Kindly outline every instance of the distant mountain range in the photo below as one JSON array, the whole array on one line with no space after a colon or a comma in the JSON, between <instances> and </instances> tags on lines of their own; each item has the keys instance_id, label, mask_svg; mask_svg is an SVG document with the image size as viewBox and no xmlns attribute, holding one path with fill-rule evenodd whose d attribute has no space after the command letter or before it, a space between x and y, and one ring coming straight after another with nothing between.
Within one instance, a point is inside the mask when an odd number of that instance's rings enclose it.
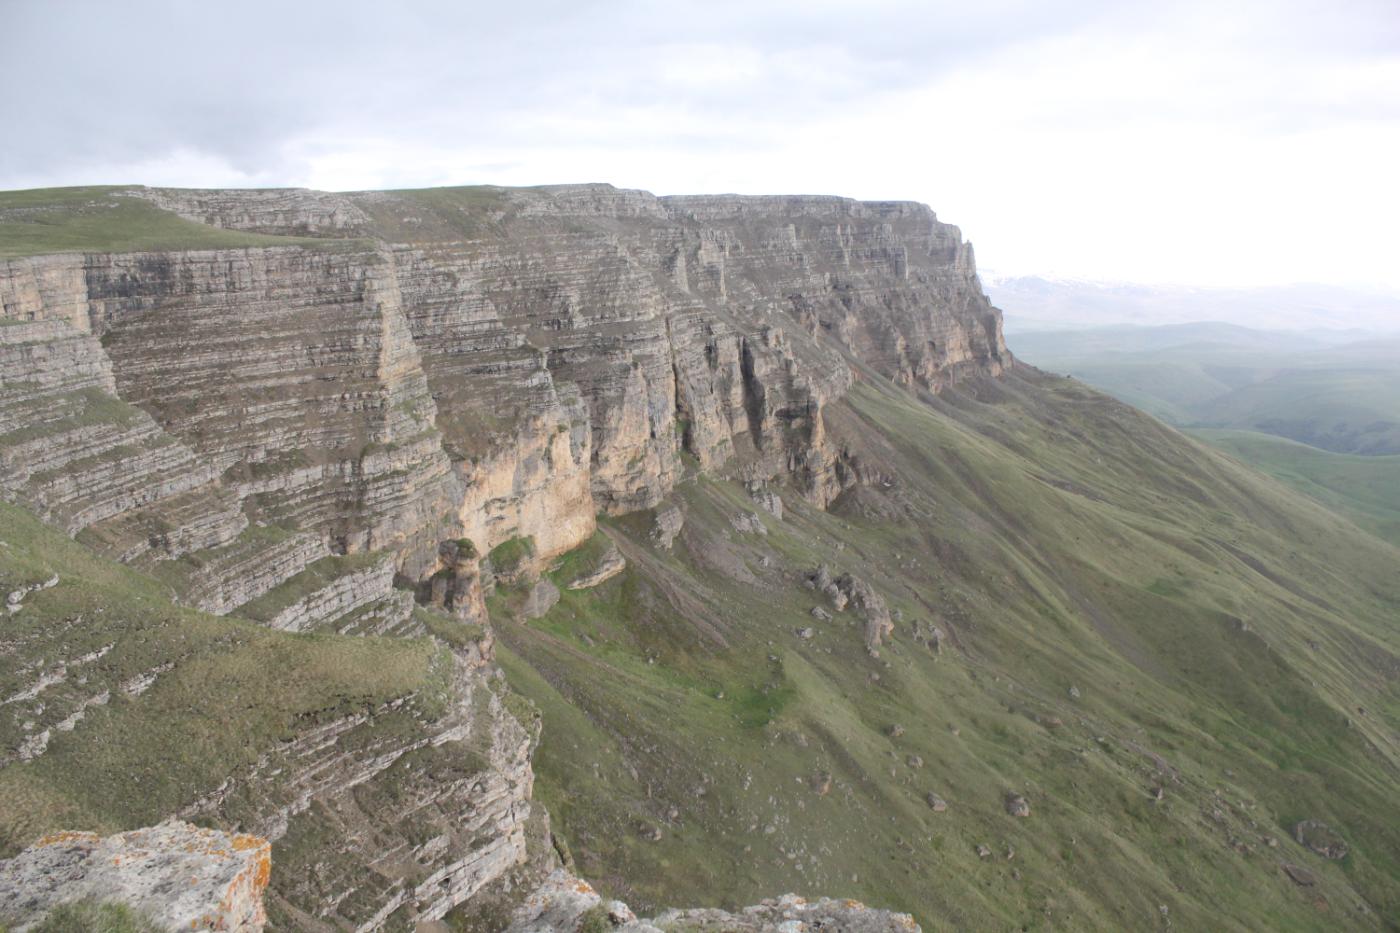
<instances>
[{"instance_id":1,"label":"distant mountain range","mask_svg":"<svg viewBox=\"0 0 1400 933\"><path fill-rule=\"evenodd\" d=\"M1273 330L1371 332L1400 332L1400 296L1319 284L1248 288L1220 288L1104 282L1070 278L1002 275L984 271L981 277L989 297L1004 312L1006 332L1103 326L1116 324L1161 325L1224 320L1237 325Z\"/></svg>"}]
</instances>

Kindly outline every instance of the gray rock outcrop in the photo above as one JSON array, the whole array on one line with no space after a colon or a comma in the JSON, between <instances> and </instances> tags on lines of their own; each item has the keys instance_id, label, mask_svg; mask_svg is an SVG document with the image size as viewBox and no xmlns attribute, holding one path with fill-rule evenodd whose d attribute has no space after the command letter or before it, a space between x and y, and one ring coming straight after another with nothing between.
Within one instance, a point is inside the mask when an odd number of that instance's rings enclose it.
<instances>
[{"instance_id":1,"label":"gray rock outcrop","mask_svg":"<svg viewBox=\"0 0 1400 933\"><path fill-rule=\"evenodd\" d=\"M673 505L657 510L651 534L651 539L664 549L669 550L684 524L684 513L677 507Z\"/></svg>"},{"instance_id":2,"label":"gray rock outcrop","mask_svg":"<svg viewBox=\"0 0 1400 933\"><path fill-rule=\"evenodd\" d=\"M513 918L505 933L574 933L588 917L596 915L611 929L624 933L668 933L681 930L716 933L793 933L822 930L844 933L917 933L921 928L909 915L870 908L857 901L822 898L814 901L790 894L733 912L710 908L665 911L650 919L638 919L630 908L618 901L606 901L587 883L562 870L554 872L526 899Z\"/></svg>"},{"instance_id":3,"label":"gray rock outcrop","mask_svg":"<svg viewBox=\"0 0 1400 933\"><path fill-rule=\"evenodd\" d=\"M270 879L271 847L267 840L251 835L223 833L172 820L153 827L103 837L87 832L61 832L42 838L14 858L0 862L0 914L22 932L37 923L55 906L84 900L122 904L148 916L160 928L172 930L224 930L233 933L258 933L267 921L262 897Z\"/></svg>"},{"instance_id":4,"label":"gray rock outcrop","mask_svg":"<svg viewBox=\"0 0 1400 933\"><path fill-rule=\"evenodd\" d=\"M0 261L0 487L122 561L150 563L185 560L182 596L213 611L231 611L280 585L320 556L382 549L407 581L419 584L440 571L439 543L467 539L482 553L511 538L533 537L543 561L591 536L596 512L625 512L657 505L680 477L683 450L709 471L741 458L763 509L781 518L782 499L762 484L782 480L821 506L854 481L853 468L827 438L821 409L852 385L848 354L900 381L940 388L973 373L997 374L1009 364L997 314L980 291L970 246L923 205L830 198L657 197L602 185L441 193L440 207L395 193L142 189L127 192L188 219L228 229L340 239L335 245L39 256ZM308 537L252 533L254 524Z\"/></svg>"}]
</instances>

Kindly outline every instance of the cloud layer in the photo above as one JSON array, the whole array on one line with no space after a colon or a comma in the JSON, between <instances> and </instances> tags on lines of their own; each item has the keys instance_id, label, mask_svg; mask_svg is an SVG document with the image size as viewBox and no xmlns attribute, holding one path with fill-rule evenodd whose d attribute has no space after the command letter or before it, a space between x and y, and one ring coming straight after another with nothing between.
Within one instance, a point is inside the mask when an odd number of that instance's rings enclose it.
<instances>
[{"instance_id":1,"label":"cloud layer","mask_svg":"<svg viewBox=\"0 0 1400 933\"><path fill-rule=\"evenodd\" d=\"M659 191L823 192L926 200L975 239L981 262L1002 270L1209 284L1270 284L1303 279L1400 287L1399 243L1392 219L1400 209L1400 8L1391 0L1148 3L1044 2L604 2L194 3L0 0L9 91L0 101L0 188L107 182L191 185L303 185L327 189L598 180Z\"/></svg>"}]
</instances>

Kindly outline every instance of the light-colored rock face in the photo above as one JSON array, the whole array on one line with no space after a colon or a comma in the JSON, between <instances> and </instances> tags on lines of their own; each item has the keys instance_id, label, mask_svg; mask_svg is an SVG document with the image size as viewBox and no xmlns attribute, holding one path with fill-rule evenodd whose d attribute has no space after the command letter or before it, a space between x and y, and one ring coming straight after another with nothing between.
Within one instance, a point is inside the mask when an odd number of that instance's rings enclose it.
<instances>
[{"instance_id":1,"label":"light-colored rock face","mask_svg":"<svg viewBox=\"0 0 1400 933\"><path fill-rule=\"evenodd\" d=\"M118 834L104 838L92 833L66 832L45 837L14 858L0 863L0 914L23 931L39 921L58 905L85 900L121 904L147 915L159 928L173 930L224 930L233 933L255 933L262 930L266 921L263 897L271 872L271 847L265 839L245 834L228 834L173 820L153 827Z\"/></svg>"},{"instance_id":2,"label":"light-colored rock face","mask_svg":"<svg viewBox=\"0 0 1400 933\"><path fill-rule=\"evenodd\" d=\"M363 232L367 222L365 215L342 195L301 189L273 189L228 191L216 189L141 189L140 194L157 206L193 221L227 229L262 231L281 234L355 236Z\"/></svg>"},{"instance_id":3,"label":"light-colored rock face","mask_svg":"<svg viewBox=\"0 0 1400 933\"><path fill-rule=\"evenodd\" d=\"M826 437L821 408L848 388L859 365L935 390L969 373L998 373L1008 362L997 313L980 292L969 246L922 205L823 198L657 197L603 186L334 195L309 191L140 191L159 206L204 223L257 232L361 239L303 247L38 257L0 263L0 370L6 376L0 428L0 485L121 560L150 562L191 557L199 605L227 612L296 574L305 562L258 561L249 521L319 538L328 553L391 552L399 575L422 581L438 570L438 543L465 537L482 553L511 538L532 536L542 561L588 539L597 514L657 506L680 476L682 450L708 470L728 469L751 481L784 480L821 505L857 479L857 470ZM249 570L241 584L230 566Z\"/></svg>"}]
</instances>

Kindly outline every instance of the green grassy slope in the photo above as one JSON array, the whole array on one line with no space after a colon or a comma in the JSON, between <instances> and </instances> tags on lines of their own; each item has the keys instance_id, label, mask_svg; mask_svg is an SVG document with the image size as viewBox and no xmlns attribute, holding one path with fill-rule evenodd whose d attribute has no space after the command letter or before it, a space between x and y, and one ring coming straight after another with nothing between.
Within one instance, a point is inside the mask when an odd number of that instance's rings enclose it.
<instances>
[{"instance_id":1,"label":"green grassy slope","mask_svg":"<svg viewBox=\"0 0 1400 933\"><path fill-rule=\"evenodd\" d=\"M0 593L59 576L58 585L28 594L19 614L1 616L0 643L0 751L8 765L0 773L0 852L10 854L44 833L66 828L108 832L151 824L170 817L283 743L320 723L413 695L418 705L443 692L437 646L429 641L286 634L234 618L217 618L171 604L163 584L102 558L15 507L0 502ZM46 729L50 735L45 754L31 761L13 763L18 749Z\"/></svg>"},{"instance_id":2,"label":"green grassy slope","mask_svg":"<svg viewBox=\"0 0 1400 933\"><path fill-rule=\"evenodd\" d=\"M1400 914L1400 739L1400 584L1393 574L1400 552L1283 486L1079 384L1022 370L1000 383L977 383L922 402L871 377L829 412L829 425L874 479L822 513L790 496L784 521L764 515L767 536L738 534L728 518L754 508L741 486L699 477L679 488L687 524L671 553L656 551L645 513L607 522L630 567L594 591L569 592L543 620L498 622L510 682L544 713L536 786L585 875L641 906L704 902L738 905L782 891L847 896L914 912L927 929L1256 929L1381 928ZM826 600L803 584L803 573L823 561L871 582L899 613L894 641L871 658L851 609L825 622L808 613ZM1290 840L1290 827L1308 817L1333 824L1353 847L1346 860L1330 863ZM1297 886L1280 869L1285 861L1316 873L1315 887ZM1030 818L1008 816L1003 797L1015 791L1031 801ZM914 638L934 624L946 633L941 655ZM929 809L928 792L948 801L947 813Z\"/></svg>"},{"instance_id":3,"label":"green grassy slope","mask_svg":"<svg viewBox=\"0 0 1400 933\"><path fill-rule=\"evenodd\" d=\"M1400 545L1400 456L1366 456L1338 454L1267 434L1220 429L1194 429L1193 435L1229 453L1249 465L1271 475L1394 544Z\"/></svg>"},{"instance_id":4,"label":"green grassy slope","mask_svg":"<svg viewBox=\"0 0 1400 933\"><path fill-rule=\"evenodd\" d=\"M334 248L354 241L307 237L274 236L221 229L185 219L141 199L120 194L135 186L97 186L9 191L0 192L0 259L55 253L100 251L115 252L295 245L321 249Z\"/></svg>"}]
</instances>

